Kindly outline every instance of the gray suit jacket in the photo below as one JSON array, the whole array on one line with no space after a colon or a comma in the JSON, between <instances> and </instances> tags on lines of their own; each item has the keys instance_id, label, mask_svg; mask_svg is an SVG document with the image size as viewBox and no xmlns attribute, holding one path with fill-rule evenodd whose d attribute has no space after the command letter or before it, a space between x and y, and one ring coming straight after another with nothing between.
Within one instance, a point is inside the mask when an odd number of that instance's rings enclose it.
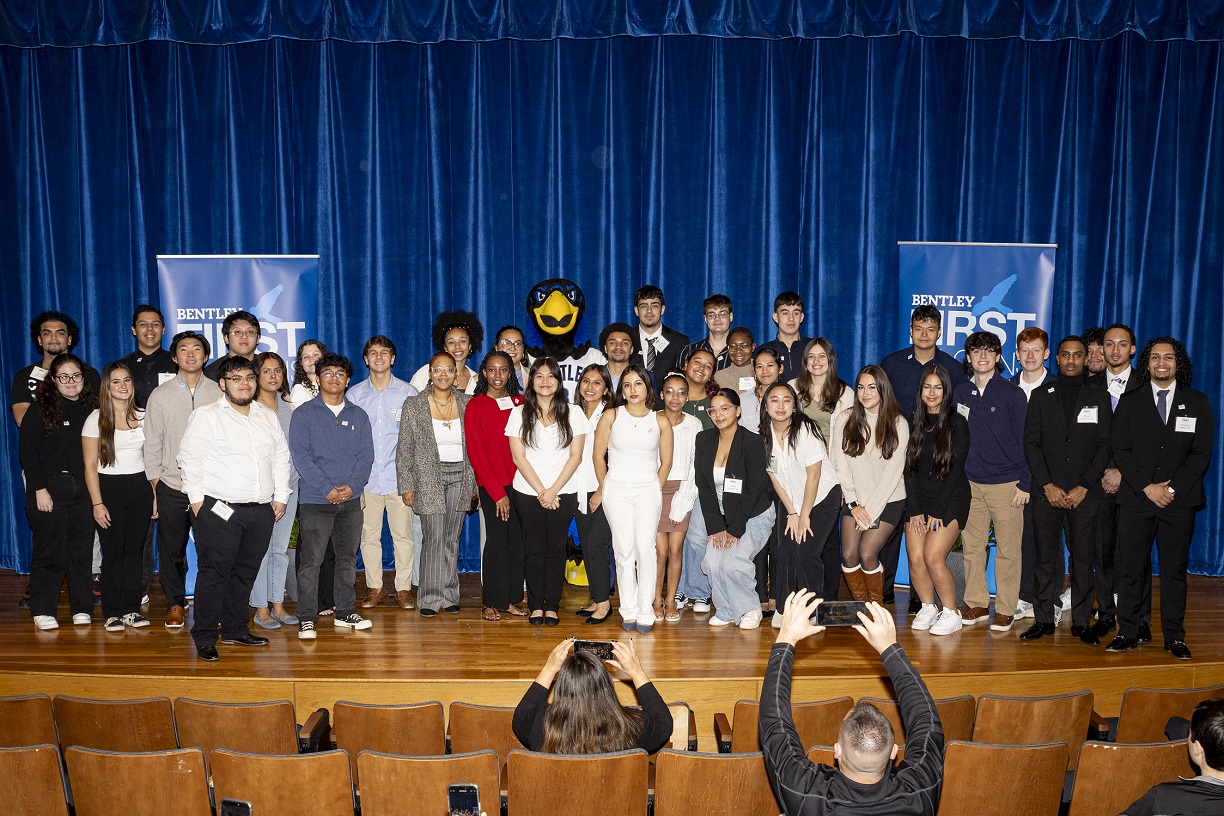
<instances>
[{"instance_id":1,"label":"gray suit jacket","mask_svg":"<svg viewBox=\"0 0 1224 816\"><path fill-rule=\"evenodd\" d=\"M463 464L464 473L457 507L446 508L439 455L434 433L428 396L433 388L428 388L422 394L409 397L403 403L396 459L398 489L401 494L415 492L414 511L419 514L440 514L467 508L476 489L475 477L468 458L465 431L463 438L464 453ZM470 396L453 391L457 404L460 427L463 428L463 418Z\"/></svg>"}]
</instances>

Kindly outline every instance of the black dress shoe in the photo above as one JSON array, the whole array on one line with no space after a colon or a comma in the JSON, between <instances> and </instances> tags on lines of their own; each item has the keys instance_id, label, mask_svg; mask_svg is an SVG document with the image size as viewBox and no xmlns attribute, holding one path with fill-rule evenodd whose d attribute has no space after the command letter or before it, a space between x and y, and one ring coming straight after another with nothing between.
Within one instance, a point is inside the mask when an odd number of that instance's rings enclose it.
<instances>
[{"instance_id":1,"label":"black dress shoe","mask_svg":"<svg viewBox=\"0 0 1224 816\"><path fill-rule=\"evenodd\" d=\"M1087 645L1094 646L1100 645L1100 640L1091 627L1087 626L1072 626L1071 633L1073 636L1078 638Z\"/></svg>"},{"instance_id":2,"label":"black dress shoe","mask_svg":"<svg viewBox=\"0 0 1224 816\"><path fill-rule=\"evenodd\" d=\"M1025 640L1036 640L1046 636L1055 634L1056 628L1053 623L1043 623L1037 622L1019 635L1019 638Z\"/></svg>"},{"instance_id":3,"label":"black dress shoe","mask_svg":"<svg viewBox=\"0 0 1224 816\"><path fill-rule=\"evenodd\" d=\"M197 646L197 654L200 659L211 662L219 660L219 655L215 646L211 644Z\"/></svg>"},{"instance_id":4,"label":"black dress shoe","mask_svg":"<svg viewBox=\"0 0 1224 816\"><path fill-rule=\"evenodd\" d=\"M444 608L444 611L451 614L458 614L460 611L460 606L456 604L454 605L450 605Z\"/></svg>"},{"instance_id":5,"label":"black dress shoe","mask_svg":"<svg viewBox=\"0 0 1224 816\"><path fill-rule=\"evenodd\" d=\"M423 608L423 607L419 609L419 614L423 617L431 618L437 616L437 610L428 608Z\"/></svg>"},{"instance_id":6,"label":"black dress shoe","mask_svg":"<svg viewBox=\"0 0 1224 816\"><path fill-rule=\"evenodd\" d=\"M533 615L528 617L528 621L530 625L537 626L543 625L544 619L543 615Z\"/></svg>"},{"instance_id":7,"label":"black dress shoe","mask_svg":"<svg viewBox=\"0 0 1224 816\"><path fill-rule=\"evenodd\" d=\"M256 646L263 646L269 644L269 639L254 635L249 632L237 638L227 638L223 636L221 642L227 645Z\"/></svg>"},{"instance_id":8,"label":"black dress shoe","mask_svg":"<svg viewBox=\"0 0 1224 816\"><path fill-rule=\"evenodd\" d=\"M1136 640L1139 645L1152 643L1152 638L1150 626L1147 622L1142 622L1139 624L1138 635Z\"/></svg>"},{"instance_id":9,"label":"black dress shoe","mask_svg":"<svg viewBox=\"0 0 1224 816\"><path fill-rule=\"evenodd\" d=\"M1184 641L1179 640L1165 644L1164 649L1169 652L1175 658L1181 660L1187 660L1191 659L1191 652Z\"/></svg>"},{"instance_id":10,"label":"black dress shoe","mask_svg":"<svg viewBox=\"0 0 1224 816\"><path fill-rule=\"evenodd\" d=\"M544 621L545 626L556 626L560 624L559 617L555 616L545 616Z\"/></svg>"},{"instance_id":11,"label":"black dress shoe","mask_svg":"<svg viewBox=\"0 0 1224 816\"><path fill-rule=\"evenodd\" d=\"M611 614L611 611L602 617L597 617L590 615L586 618L585 623L587 625L598 625L607 621Z\"/></svg>"},{"instance_id":12,"label":"black dress shoe","mask_svg":"<svg viewBox=\"0 0 1224 816\"><path fill-rule=\"evenodd\" d=\"M1124 652L1136 649L1138 645L1137 642L1119 634L1110 642L1104 651L1115 653Z\"/></svg>"},{"instance_id":13,"label":"black dress shoe","mask_svg":"<svg viewBox=\"0 0 1224 816\"><path fill-rule=\"evenodd\" d=\"M1092 626L1091 630L1098 638L1103 637L1115 628L1116 624L1116 619L1112 617L1099 618Z\"/></svg>"},{"instance_id":14,"label":"black dress shoe","mask_svg":"<svg viewBox=\"0 0 1224 816\"><path fill-rule=\"evenodd\" d=\"M575 615L579 617L590 618L593 614L594 610L583 608L575 612Z\"/></svg>"}]
</instances>

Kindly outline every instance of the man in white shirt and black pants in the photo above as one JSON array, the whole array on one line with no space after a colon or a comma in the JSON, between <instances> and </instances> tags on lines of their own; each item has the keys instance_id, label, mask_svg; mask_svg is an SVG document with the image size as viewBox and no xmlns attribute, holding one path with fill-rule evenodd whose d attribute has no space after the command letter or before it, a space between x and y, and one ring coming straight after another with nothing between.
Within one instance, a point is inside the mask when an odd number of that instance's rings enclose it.
<instances>
[{"instance_id":1,"label":"man in white shirt and black pants","mask_svg":"<svg viewBox=\"0 0 1224 816\"><path fill-rule=\"evenodd\" d=\"M275 413L254 401L258 379L251 360L236 355L222 361L217 373L224 398L192 412L177 455L184 489L190 503L198 553L198 565L192 634L199 658L210 661L219 659L215 644L220 624L222 643L249 646L267 645L268 640L249 633L249 594L268 546L274 522L284 514L290 491L289 449Z\"/></svg>"}]
</instances>

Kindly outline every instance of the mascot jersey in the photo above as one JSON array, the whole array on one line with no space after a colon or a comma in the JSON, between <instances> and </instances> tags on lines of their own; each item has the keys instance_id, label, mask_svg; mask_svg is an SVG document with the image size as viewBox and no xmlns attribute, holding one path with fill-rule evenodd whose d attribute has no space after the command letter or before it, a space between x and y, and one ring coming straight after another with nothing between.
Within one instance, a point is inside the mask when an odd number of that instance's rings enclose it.
<instances>
[{"instance_id":1,"label":"mascot jersey","mask_svg":"<svg viewBox=\"0 0 1224 816\"><path fill-rule=\"evenodd\" d=\"M542 356L551 356L558 360L567 403L573 401L582 370L589 364L606 364L606 357L586 339L585 325L583 321L585 313L585 298L580 286L566 279L554 278L537 283L528 293L526 305L530 325L526 355L531 362Z\"/></svg>"}]
</instances>

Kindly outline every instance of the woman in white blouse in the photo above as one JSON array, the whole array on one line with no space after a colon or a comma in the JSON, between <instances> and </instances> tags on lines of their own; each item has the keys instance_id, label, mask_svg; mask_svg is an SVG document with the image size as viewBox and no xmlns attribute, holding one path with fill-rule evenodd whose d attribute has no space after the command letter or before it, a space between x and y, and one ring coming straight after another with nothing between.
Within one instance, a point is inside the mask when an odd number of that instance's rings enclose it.
<instances>
[{"instance_id":1,"label":"woman in white blouse","mask_svg":"<svg viewBox=\"0 0 1224 816\"><path fill-rule=\"evenodd\" d=\"M135 388L130 371L123 363L107 364L102 373L103 394L96 409L86 418L82 431L86 483L103 553L101 577L101 603L107 631L123 631L125 626L134 628L147 627L150 623L140 613L143 584L144 545L151 518L156 518L156 503L151 484L144 474L142 411L137 410Z\"/></svg>"},{"instance_id":2,"label":"woman in white blouse","mask_svg":"<svg viewBox=\"0 0 1224 816\"><path fill-rule=\"evenodd\" d=\"M576 476L579 486L576 521L591 601L588 606L575 612L578 616L586 618L588 626L604 623L610 614L611 565L611 533L603 507L596 501L593 507L590 500L598 488L593 455L595 433L588 433L585 439L583 456ZM610 373L606 365L592 364L585 367L580 374L573 405L583 411L590 428L594 429L605 410L613 405L614 394Z\"/></svg>"},{"instance_id":3,"label":"woman in white blouse","mask_svg":"<svg viewBox=\"0 0 1224 816\"><path fill-rule=\"evenodd\" d=\"M886 373L879 366L869 365L861 370L856 379L855 400L852 407L841 413L832 423L831 456L842 485L844 504L841 519L842 569L854 599L881 601L883 596L883 567L879 560L879 552L901 519L905 504L904 468L910 428L897 403Z\"/></svg>"},{"instance_id":4,"label":"woman in white blouse","mask_svg":"<svg viewBox=\"0 0 1224 816\"><path fill-rule=\"evenodd\" d=\"M329 350L320 340L308 339L299 344L295 361L294 372L294 380L290 394L291 407L296 408L318 396L319 392L318 377L315 368L317 362Z\"/></svg>"},{"instance_id":5,"label":"woman in white blouse","mask_svg":"<svg viewBox=\"0 0 1224 816\"><path fill-rule=\"evenodd\" d=\"M696 435L702 431L701 422L695 417L682 411L688 396L687 380L683 374L673 373L665 377L661 385L662 413L672 426L673 436L672 467L662 491L662 507L656 537L657 568L655 594L655 613L669 623L680 620L680 611L674 597L678 589L682 566L683 547L692 508L697 498L697 490L694 478L694 459Z\"/></svg>"}]
</instances>

